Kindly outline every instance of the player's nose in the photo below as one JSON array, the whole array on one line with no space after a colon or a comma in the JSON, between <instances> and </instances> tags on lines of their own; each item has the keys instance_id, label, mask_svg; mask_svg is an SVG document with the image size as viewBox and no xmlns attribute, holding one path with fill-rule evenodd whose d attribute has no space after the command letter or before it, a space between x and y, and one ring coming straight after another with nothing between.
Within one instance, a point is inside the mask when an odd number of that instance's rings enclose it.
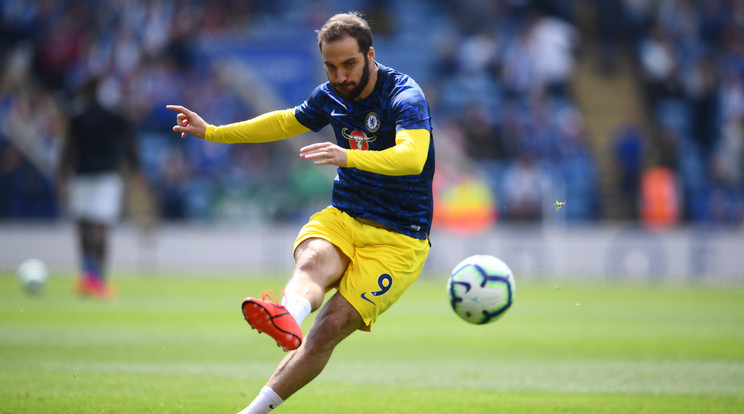
<instances>
[{"instance_id":1,"label":"player's nose","mask_svg":"<svg viewBox=\"0 0 744 414\"><path fill-rule=\"evenodd\" d=\"M349 79L349 72L344 70L338 70L336 73L336 83L344 83L348 81Z\"/></svg>"}]
</instances>

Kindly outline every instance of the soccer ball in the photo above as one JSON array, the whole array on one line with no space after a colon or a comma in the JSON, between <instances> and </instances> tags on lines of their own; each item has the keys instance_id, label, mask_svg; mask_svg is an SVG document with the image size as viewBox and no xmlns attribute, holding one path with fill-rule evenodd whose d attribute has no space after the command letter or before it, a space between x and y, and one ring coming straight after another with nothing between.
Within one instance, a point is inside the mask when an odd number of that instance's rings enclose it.
<instances>
[{"instance_id":1,"label":"soccer ball","mask_svg":"<svg viewBox=\"0 0 744 414\"><path fill-rule=\"evenodd\" d=\"M447 288L450 304L455 313L465 321L475 324L487 324L500 318L512 305L516 289L513 273L503 261L491 255L474 255L463 260L455 267L448 281Z\"/></svg>"},{"instance_id":2,"label":"soccer ball","mask_svg":"<svg viewBox=\"0 0 744 414\"><path fill-rule=\"evenodd\" d=\"M38 259L26 259L19 267L17 271L18 277L23 288L29 293L36 294L44 290L48 277L48 270L44 262Z\"/></svg>"}]
</instances>

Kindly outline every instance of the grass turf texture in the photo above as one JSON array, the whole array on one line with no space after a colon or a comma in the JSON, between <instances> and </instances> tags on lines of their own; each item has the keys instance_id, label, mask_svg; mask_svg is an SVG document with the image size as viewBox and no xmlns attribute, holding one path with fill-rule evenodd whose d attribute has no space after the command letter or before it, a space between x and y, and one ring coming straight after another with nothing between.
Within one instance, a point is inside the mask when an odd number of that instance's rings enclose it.
<instances>
[{"instance_id":1,"label":"grass turf texture","mask_svg":"<svg viewBox=\"0 0 744 414\"><path fill-rule=\"evenodd\" d=\"M739 413L744 405L744 287L660 286L655 285L519 283L515 305L501 320L487 326L472 326L458 319L448 306L445 294L446 277L423 276L395 306L380 318L372 333L356 332L338 347L325 371L312 383L288 400L277 412L304 413ZM157 275L129 275L116 279L118 299L110 303L78 298L72 293L72 277L53 276L44 294L36 297L25 295L13 274L0 275L0 413L233 413L248 405L284 354L267 335L258 335L243 321L239 307L243 297L260 295L264 288L282 289L285 276L270 279L227 277L168 277ZM302 325L306 332L311 320Z\"/></svg>"}]
</instances>

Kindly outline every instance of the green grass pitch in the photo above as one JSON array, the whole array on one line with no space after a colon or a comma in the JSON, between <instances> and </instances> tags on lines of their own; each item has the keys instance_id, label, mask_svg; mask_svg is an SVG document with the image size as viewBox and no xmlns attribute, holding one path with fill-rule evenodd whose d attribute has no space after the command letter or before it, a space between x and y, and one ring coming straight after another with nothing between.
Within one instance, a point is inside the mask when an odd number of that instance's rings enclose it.
<instances>
[{"instance_id":1,"label":"green grass pitch","mask_svg":"<svg viewBox=\"0 0 744 414\"><path fill-rule=\"evenodd\" d=\"M357 332L340 345L322 375L282 405L277 413L634 413L740 413L744 411L744 286L677 286L519 281L515 306L501 319L490 325L474 326L459 320L449 308L445 294L446 276L424 275L390 311L381 316L371 333ZM73 277L54 275L42 296L32 297L23 292L13 274L0 274L0 413L234 413L248 405L284 354L267 335L258 335L241 319L240 304L245 295L259 296L265 287L280 291L286 277L181 277L157 275L126 275L116 278L118 300L108 303L78 298L72 291Z\"/></svg>"}]
</instances>

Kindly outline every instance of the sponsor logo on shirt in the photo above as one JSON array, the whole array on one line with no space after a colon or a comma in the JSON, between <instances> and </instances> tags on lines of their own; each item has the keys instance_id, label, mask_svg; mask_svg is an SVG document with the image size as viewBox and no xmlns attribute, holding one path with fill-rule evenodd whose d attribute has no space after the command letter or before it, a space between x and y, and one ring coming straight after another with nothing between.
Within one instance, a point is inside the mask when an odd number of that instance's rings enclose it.
<instances>
[{"instance_id":1,"label":"sponsor logo on shirt","mask_svg":"<svg viewBox=\"0 0 744 414\"><path fill-rule=\"evenodd\" d=\"M365 150L369 150L369 143L375 141L377 137L376 135L368 136L364 132L357 130L353 130L351 131L347 128L343 128L342 134L345 138L349 140L349 144L351 149Z\"/></svg>"}]
</instances>

